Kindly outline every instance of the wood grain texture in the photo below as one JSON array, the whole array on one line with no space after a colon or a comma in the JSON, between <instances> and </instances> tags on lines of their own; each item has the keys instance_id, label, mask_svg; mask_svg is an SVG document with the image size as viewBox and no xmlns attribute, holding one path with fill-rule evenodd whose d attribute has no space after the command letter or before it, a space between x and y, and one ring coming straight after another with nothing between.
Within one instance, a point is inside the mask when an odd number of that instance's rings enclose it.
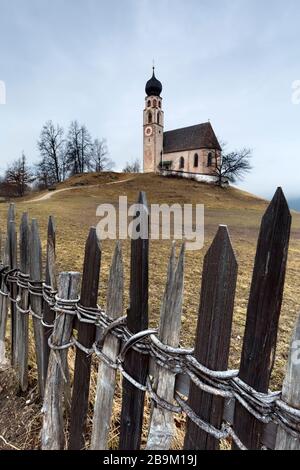
<instances>
[{"instance_id":1,"label":"wood grain texture","mask_svg":"<svg viewBox=\"0 0 300 470\"><path fill-rule=\"evenodd\" d=\"M195 348L195 358L202 364L212 370L227 370L230 344L233 311L237 276L237 264L226 226L220 226L211 246L205 256L203 269L201 293ZM195 384L191 382L189 397L189 405L200 418L219 429L223 420L224 406L224 399L199 390ZM219 448L219 442L202 430L188 418L184 447L187 450L215 450Z\"/></svg>"},{"instance_id":2,"label":"wood grain texture","mask_svg":"<svg viewBox=\"0 0 300 470\"><path fill-rule=\"evenodd\" d=\"M133 334L148 328L148 274L149 252L149 238L144 239L140 237L131 241L130 293L130 306L128 310L127 323L128 328ZM122 387L122 405L120 431L120 441L119 446L120 450L136 450L140 448L141 437L144 407L144 401L145 393L133 386L130 382L123 378ZM137 352L131 349L126 355L124 363L124 370L141 384L145 384L148 371L148 357ZM149 218L148 207L145 193L141 192L138 199L138 203L143 205L143 220L147 227L143 227L141 221L140 228L140 233L142 233L148 228Z\"/></svg>"},{"instance_id":3,"label":"wood grain texture","mask_svg":"<svg viewBox=\"0 0 300 470\"><path fill-rule=\"evenodd\" d=\"M93 425L91 448L94 450L103 450L107 449L110 424L112 413L113 401L115 392L116 378L116 370L111 368L102 361L99 364L96 398L94 410ZM115 320L123 315L123 302L124 280L122 254L120 242L117 242L111 266L108 286L106 312L108 316L111 320ZM114 362L118 355L120 348L120 340L109 333L104 341L102 352Z\"/></svg>"},{"instance_id":4,"label":"wood grain texture","mask_svg":"<svg viewBox=\"0 0 300 470\"><path fill-rule=\"evenodd\" d=\"M178 261L177 266L175 264L175 246L173 245L168 267L167 282L160 314L159 339L163 344L177 348L179 345L181 326L182 305L183 299L184 265L184 244L182 247ZM152 409L149 433L147 444L147 450L169 450L175 433L173 413L154 404ZM157 364L154 380L154 389L159 397L168 402L173 403L176 376L170 371L158 365Z\"/></svg>"},{"instance_id":5,"label":"wood grain texture","mask_svg":"<svg viewBox=\"0 0 300 470\"><path fill-rule=\"evenodd\" d=\"M91 361L91 356L82 351L77 348L76 353L74 380L71 411L70 435L69 450L79 450L84 448L85 444L86 418L87 417L89 393ZM85 254L80 302L82 306L95 308L97 304L101 256L100 244L96 232L96 228L91 228L86 244L85 250ZM95 325L82 323L78 323L78 340L85 348L91 348L95 340Z\"/></svg>"},{"instance_id":6,"label":"wood grain texture","mask_svg":"<svg viewBox=\"0 0 300 470\"><path fill-rule=\"evenodd\" d=\"M18 288L16 283L11 283L10 290L10 295L12 299L14 299L10 302L11 324L11 363L13 367L15 366L17 353L16 344L16 305L14 301L13 301L17 299ZM8 253L9 257L9 265L10 269L16 269L18 264L17 255L17 240L16 223L12 218L8 224L8 245L9 249ZM9 215L10 217L10 210Z\"/></svg>"},{"instance_id":7,"label":"wood grain texture","mask_svg":"<svg viewBox=\"0 0 300 470\"><path fill-rule=\"evenodd\" d=\"M6 368L8 364L6 353L6 348L5 341L7 324L8 312L8 300L7 296L2 296L1 294L0 299L0 368ZM8 240L7 238L3 248L3 254L2 256L3 266L7 266L9 261L8 258ZM1 288L4 293L7 293L7 287L3 280L1 283Z\"/></svg>"},{"instance_id":8,"label":"wood grain texture","mask_svg":"<svg viewBox=\"0 0 300 470\"><path fill-rule=\"evenodd\" d=\"M60 450L64 448L64 424L63 415L64 407L63 398L64 384L67 380L68 375L67 350L51 350L49 360L43 407L43 423L41 436L42 450ZM53 345L60 346L69 343L72 335L73 322L74 316L60 312L59 311L56 316L55 324L51 340ZM78 298L80 289L80 283L81 277L80 273L60 273L58 285L58 294L60 298L73 300Z\"/></svg>"},{"instance_id":9,"label":"wood grain texture","mask_svg":"<svg viewBox=\"0 0 300 470\"><path fill-rule=\"evenodd\" d=\"M258 242L252 281L248 306L245 332L241 358L239 378L259 392L267 393L270 377L274 362L279 320L283 294L291 221L291 215L285 198L281 188L278 188L262 220ZM250 449L259 449L261 445L263 426L237 402L235 412L234 427L237 434L246 447Z\"/></svg>"},{"instance_id":10,"label":"wood grain texture","mask_svg":"<svg viewBox=\"0 0 300 470\"><path fill-rule=\"evenodd\" d=\"M288 405L300 411L300 317L299 315L292 338L285 379L284 380L282 391L282 400ZM277 450L300 450L300 438L295 438L285 430L279 426L278 429L275 448ZM300 424L298 427L298 431L300 431Z\"/></svg>"},{"instance_id":11,"label":"wood grain texture","mask_svg":"<svg viewBox=\"0 0 300 470\"><path fill-rule=\"evenodd\" d=\"M40 238L38 224L36 219L32 219L30 239L30 277L32 281L42 281L42 251ZM44 394L45 381L46 381L44 361L44 340L43 327L40 320L38 318L32 317L33 325L37 367L39 391L41 397L43 398ZM30 295L31 308L37 315L42 316L42 311L43 301L42 297L34 295Z\"/></svg>"},{"instance_id":12,"label":"wood grain texture","mask_svg":"<svg viewBox=\"0 0 300 470\"><path fill-rule=\"evenodd\" d=\"M56 257L56 252L55 248L56 244L56 230L54 218L51 215L48 220L47 243L46 271L45 276L45 281L46 285L51 286L52 290L56 291L57 289ZM43 344L44 348L44 376L47 377L47 372L50 350L48 344L48 339L52 332L52 328L44 327L43 328L44 336L44 340ZM49 305L44 301L43 310L43 317L44 323L48 325L52 325L55 318L55 314Z\"/></svg>"},{"instance_id":13,"label":"wood grain texture","mask_svg":"<svg viewBox=\"0 0 300 470\"><path fill-rule=\"evenodd\" d=\"M17 311L16 322L16 335L17 339L16 348L17 353L16 364L17 375L20 389L24 392L27 390L28 384L28 340L29 318L27 314ZM21 220L20 229L19 245L20 249L20 269L22 274L29 275L30 271L30 230L28 214L24 213ZM29 306L29 295L27 289L20 287L19 292L20 306L22 310L27 311Z\"/></svg>"}]
</instances>

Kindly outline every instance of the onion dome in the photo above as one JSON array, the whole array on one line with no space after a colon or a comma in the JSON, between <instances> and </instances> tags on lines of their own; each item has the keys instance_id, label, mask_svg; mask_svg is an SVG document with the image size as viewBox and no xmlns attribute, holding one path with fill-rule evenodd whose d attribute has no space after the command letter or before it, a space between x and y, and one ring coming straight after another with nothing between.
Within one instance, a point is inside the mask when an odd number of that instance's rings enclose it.
<instances>
[{"instance_id":1,"label":"onion dome","mask_svg":"<svg viewBox=\"0 0 300 470\"><path fill-rule=\"evenodd\" d=\"M155 77L154 66L153 69L153 74L151 78L146 84L145 90L147 96L157 96L159 97L162 91L162 85L160 81Z\"/></svg>"}]
</instances>

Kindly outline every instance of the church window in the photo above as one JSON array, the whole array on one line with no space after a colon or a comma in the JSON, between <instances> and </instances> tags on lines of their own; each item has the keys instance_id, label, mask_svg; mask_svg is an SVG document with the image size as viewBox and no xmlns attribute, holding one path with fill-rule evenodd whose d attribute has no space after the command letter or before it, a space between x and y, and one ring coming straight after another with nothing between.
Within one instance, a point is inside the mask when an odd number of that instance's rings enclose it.
<instances>
[{"instance_id":1,"label":"church window","mask_svg":"<svg viewBox=\"0 0 300 470\"><path fill-rule=\"evenodd\" d=\"M212 153L209 153L208 155L207 166L210 167L212 166Z\"/></svg>"},{"instance_id":2,"label":"church window","mask_svg":"<svg viewBox=\"0 0 300 470\"><path fill-rule=\"evenodd\" d=\"M148 117L148 123L151 124L152 122L152 114L149 110Z\"/></svg>"},{"instance_id":3,"label":"church window","mask_svg":"<svg viewBox=\"0 0 300 470\"><path fill-rule=\"evenodd\" d=\"M199 162L199 158L197 152L194 156L194 167L198 167Z\"/></svg>"},{"instance_id":4,"label":"church window","mask_svg":"<svg viewBox=\"0 0 300 470\"><path fill-rule=\"evenodd\" d=\"M157 118L157 124L160 124L160 114L158 111Z\"/></svg>"},{"instance_id":5,"label":"church window","mask_svg":"<svg viewBox=\"0 0 300 470\"><path fill-rule=\"evenodd\" d=\"M158 104L159 108L161 108L161 102L160 100Z\"/></svg>"},{"instance_id":6,"label":"church window","mask_svg":"<svg viewBox=\"0 0 300 470\"><path fill-rule=\"evenodd\" d=\"M149 108L151 106L151 102L152 101L148 100L147 105Z\"/></svg>"},{"instance_id":7,"label":"church window","mask_svg":"<svg viewBox=\"0 0 300 470\"><path fill-rule=\"evenodd\" d=\"M179 168L180 169L184 169L184 163L185 165L184 157L180 157Z\"/></svg>"},{"instance_id":8,"label":"church window","mask_svg":"<svg viewBox=\"0 0 300 470\"><path fill-rule=\"evenodd\" d=\"M156 107L157 106L157 102L155 98L153 101L153 106Z\"/></svg>"}]
</instances>

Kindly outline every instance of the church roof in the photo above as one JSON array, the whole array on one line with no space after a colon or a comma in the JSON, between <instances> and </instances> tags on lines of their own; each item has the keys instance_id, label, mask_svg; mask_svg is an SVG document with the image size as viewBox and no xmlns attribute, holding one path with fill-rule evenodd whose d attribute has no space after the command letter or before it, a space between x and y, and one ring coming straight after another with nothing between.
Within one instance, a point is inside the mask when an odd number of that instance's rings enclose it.
<instances>
[{"instance_id":1,"label":"church roof","mask_svg":"<svg viewBox=\"0 0 300 470\"><path fill-rule=\"evenodd\" d=\"M187 150L194 150L203 148L221 150L221 147L215 134L210 122L204 123L179 129L164 132L163 141L163 152L166 153L177 152Z\"/></svg>"}]
</instances>

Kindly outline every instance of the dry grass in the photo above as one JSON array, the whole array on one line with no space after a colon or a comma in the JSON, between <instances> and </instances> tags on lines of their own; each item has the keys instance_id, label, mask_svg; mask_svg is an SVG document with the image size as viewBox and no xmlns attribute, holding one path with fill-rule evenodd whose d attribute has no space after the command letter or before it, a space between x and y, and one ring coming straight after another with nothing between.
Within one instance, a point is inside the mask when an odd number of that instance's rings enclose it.
<instances>
[{"instance_id":1,"label":"dry grass","mask_svg":"<svg viewBox=\"0 0 300 470\"><path fill-rule=\"evenodd\" d=\"M57 227L57 254L58 270L82 270L84 246L89 227L97 223L96 208L100 203L108 203L117 204L119 195L127 195L129 203L135 202L139 190L146 191L149 203L201 203L205 205L205 248L200 251L187 253L185 272L185 293L182 326L182 344L192 346L195 332L199 299L203 257L220 223L228 225L233 245L239 265L239 272L234 315L230 361L230 366L238 368L243 335L248 297L258 232L261 218L268 202L233 188L226 190L195 182L172 178L168 179L152 175L137 175L134 179L124 183L106 185L106 183L124 179L127 175L109 173L104 175L86 175L73 179L60 187L77 185L77 190L71 190L55 195L49 200L37 203L22 201L17 202L18 221L23 211L29 211L30 216L38 218L44 251L46 243L47 218L50 214L55 216ZM299 283L300 259L300 214L293 213L293 223L284 298L278 337L276 360L271 382L272 388L280 387L283 379L291 332L300 308L300 287ZM160 301L163 292L170 246L170 241L151 241L150 256L150 325L156 325L158 320ZM104 305L109 268L114 246L113 241L103 241L102 248L101 280L99 290L99 302ZM115 400L115 405L110 442L112 448L117 447L120 406L120 387L118 390L119 398ZM126 240L123 244L123 251L126 282L125 307L128 303L130 243ZM183 436L182 417L175 419L178 431L174 447L178 448L181 444ZM35 386L35 370L33 349L31 345L32 386ZM7 208L7 204L0 204L0 214L4 227ZM91 424L92 402L95 386L96 374L92 374L90 426ZM30 444L30 448L38 446L37 436ZM18 446L18 440L13 440L12 444ZM0 442L0 448L5 444ZM144 440L146 435L145 423Z\"/></svg>"}]
</instances>

